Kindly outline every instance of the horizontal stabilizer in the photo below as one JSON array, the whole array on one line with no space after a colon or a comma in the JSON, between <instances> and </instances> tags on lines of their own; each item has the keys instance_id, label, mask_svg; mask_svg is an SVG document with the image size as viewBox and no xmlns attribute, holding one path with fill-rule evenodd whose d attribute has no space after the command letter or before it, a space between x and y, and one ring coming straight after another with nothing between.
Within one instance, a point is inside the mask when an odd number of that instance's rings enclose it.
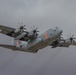
<instances>
[{"instance_id":1,"label":"horizontal stabilizer","mask_svg":"<svg viewBox=\"0 0 76 75\"><path fill-rule=\"evenodd\" d=\"M17 46L9 45L0 44L0 46L6 48L14 50L18 50L19 49L15 47Z\"/></svg>"}]
</instances>

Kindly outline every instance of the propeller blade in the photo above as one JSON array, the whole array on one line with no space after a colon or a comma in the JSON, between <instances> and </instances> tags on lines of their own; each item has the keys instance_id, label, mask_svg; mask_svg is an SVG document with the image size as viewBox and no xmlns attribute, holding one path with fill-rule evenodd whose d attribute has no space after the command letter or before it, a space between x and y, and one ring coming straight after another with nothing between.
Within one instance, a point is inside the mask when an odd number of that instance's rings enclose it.
<instances>
[{"instance_id":1,"label":"propeller blade","mask_svg":"<svg viewBox=\"0 0 76 75\"><path fill-rule=\"evenodd\" d=\"M38 28L37 26L36 31Z\"/></svg>"},{"instance_id":2,"label":"propeller blade","mask_svg":"<svg viewBox=\"0 0 76 75\"><path fill-rule=\"evenodd\" d=\"M74 34L71 36L74 37Z\"/></svg>"},{"instance_id":3,"label":"propeller blade","mask_svg":"<svg viewBox=\"0 0 76 75\"><path fill-rule=\"evenodd\" d=\"M37 31L38 27L35 27L35 25L32 27L31 28L34 34L34 38L35 37L37 36L39 31L38 30Z\"/></svg>"},{"instance_id":4,"label":"propeller blade","mask_svg":"<svg viewBox=\"0 0 76 75\"><path fill-rule=\"evenodd\" d=\"M74 35L73 33L73 36L70 32L68 36L71 42L71 44L75 42L74 40L75 39L76 39L75 37L74 39Z\"/></svg>"}]
</instances>

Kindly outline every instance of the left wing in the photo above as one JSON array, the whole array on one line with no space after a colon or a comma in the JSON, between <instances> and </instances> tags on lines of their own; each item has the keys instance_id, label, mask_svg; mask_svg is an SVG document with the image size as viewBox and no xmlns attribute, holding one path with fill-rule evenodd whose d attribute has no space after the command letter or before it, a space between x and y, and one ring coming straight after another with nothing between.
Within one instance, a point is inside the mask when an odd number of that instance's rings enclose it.
<instances>
[{"instance_id":1,"label":"left wing","mask_svg":"<svg viewBox=\"0 0 76 75\"><path fill-rule=\"evenodd\" d=\"M74 39L76 38L70 37L72 38L64 39L59 39L59 42L58 40L53 42L50 46L52 46L52 48L61 47L67 47L71 46L69 45L76 46L76 41Z\"/></svg>"},{"instance_id":2,"label":"left wing","mask_svg":"<svg viewBox=\"0 0 76 75\"><path fill-rule=\"evenodd\" d=\"M76 42L69 43L65 42L61 42L63 43L59 43L59 47L69 47L70 45L75 46L76 46Z\"/></svg>"},{"instance_id":3,"label":"left wing","mask_svg":"<svg viewBox=\"0 0 76 75\"><path fill-rule=\"evenodd\" d=\"M76 42L73 42L72 45L75 46L76 46Z\"/></svg>"},{"instance_id":4,"label":"left wing","mask_svg":"<svg viewBox=\"0 0 76 75\"><path fill-rule=\"evenodd\" d=\"M70 47L68 46L72 44L65 42L60 42L58 46L59 47Z\"/></svg>"}]
</instances>

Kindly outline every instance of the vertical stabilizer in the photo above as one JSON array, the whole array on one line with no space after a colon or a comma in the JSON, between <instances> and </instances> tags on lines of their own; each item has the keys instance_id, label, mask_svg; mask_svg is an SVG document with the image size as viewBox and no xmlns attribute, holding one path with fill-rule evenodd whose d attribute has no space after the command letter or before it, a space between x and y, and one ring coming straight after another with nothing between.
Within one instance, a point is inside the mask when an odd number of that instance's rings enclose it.
<instances>
[{"instance_id":1,"label":"vertical stabilizer","mask_svg":"<svg viewBox=\"0 0 76 75\"><path fill-rule=\"evenodd\" d=\"M22 48L23 45L27 43L25 41L17 40L15 38L14 43L17 48Z\"/></svg>"},{"instance_id":2,"label":"vertical stabilizer","mask_svg":"<svg viewBox=\"0 0 76 75\"><path fill-rule=\"evenodd\" d=\"M21 41L19 40L14 40L14 43L16 47L19 47L21 43Z\"/></svg>"}]
</instances>

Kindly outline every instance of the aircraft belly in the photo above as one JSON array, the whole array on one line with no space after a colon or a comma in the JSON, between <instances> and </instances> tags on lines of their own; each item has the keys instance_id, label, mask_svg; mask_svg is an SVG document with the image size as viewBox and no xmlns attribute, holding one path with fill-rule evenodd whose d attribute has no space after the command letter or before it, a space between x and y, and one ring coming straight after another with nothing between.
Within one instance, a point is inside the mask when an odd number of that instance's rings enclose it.
<instances>
[{"instance_id":1,"label":"aircraft belly","mask_svg":"<svg viewBox=\"0 0 76 75\"><path fill-rule=\"evenodd\" d=\"M44 48L50 44L51 42L52 44L52 40L49 40L48 38L48 40L41 42L27 49L27 51L31 51L34 52L40 49Z\"/></svg>"},{"instance_id":2,"label":"aircraft belly","mask_svg":"<svg viewBox=\"0 0 76 75\"><path fill-rule=\"evenodd\" d=\"M59 36L53 36L49 37L50 38L43 40L45 39L39 38L38 38L31 42L27 43L27 45L24 45L21 49L26 52L33 52L34 53L40 49L44 48L50 45L53 41L57 40Z\"/></svg>"},{"instance_id":3,"label":"aircraft belly","mask_svg":"<svg viewBox=\"0 0 76 75\"><path fill-rule=\"evenodd\" d=\"M53 38L48 38L50 39L46 39L46 40L39 43L29 48L28 51L32 51L33 52L37 50L42 49L48 46L50 45L48 44L50 44L57 39Z\"/></svg>"},{"instance_id":4,"label":"aircraft belly","mask_svg":"<svg viewBox=\"0 0 76 75\"><path fill-rule=\"evenodd\" d=\"M45 41L43 41L29 48L28 50L34 51L44 48L50 44L51 42L52 44L52 39L48 39Z\"/></svg>"},{"instance_id":5,"label":"aircraft belly","mask_svg":"<svg viewBox=\"0 0 76 75\"><path fill-rule=\"evenodd\" d=\"M40 44L40 49L42 49L50 45L53 41L57 40L58 37L52 37L48 39L47 38L44 42L43 40L43 43Z\"/></svg>"},{"instance_id":6,"label":"aircraft belly","mask_svg":"<svg viewBox=\"0 0 76 75\"><path fill-rule=\"evenodd\" d=\"M38 44L34 46L33 46L27 50L30 51L34 51L34 52L38 50L39 50L39 46L41 45Z\"/></svg>"},{"instance_id":7,"label":"aircraft belly","mask_svg":"<svg viewBox=\"0 0 76 75\"><path fill-rule=\"evenodd\" d=\"M45 42L41 43L40 48L41 49L45 48L46 47L51 43L52 43L52 40L46 40Z\"/></svg>"}]
</instances>

